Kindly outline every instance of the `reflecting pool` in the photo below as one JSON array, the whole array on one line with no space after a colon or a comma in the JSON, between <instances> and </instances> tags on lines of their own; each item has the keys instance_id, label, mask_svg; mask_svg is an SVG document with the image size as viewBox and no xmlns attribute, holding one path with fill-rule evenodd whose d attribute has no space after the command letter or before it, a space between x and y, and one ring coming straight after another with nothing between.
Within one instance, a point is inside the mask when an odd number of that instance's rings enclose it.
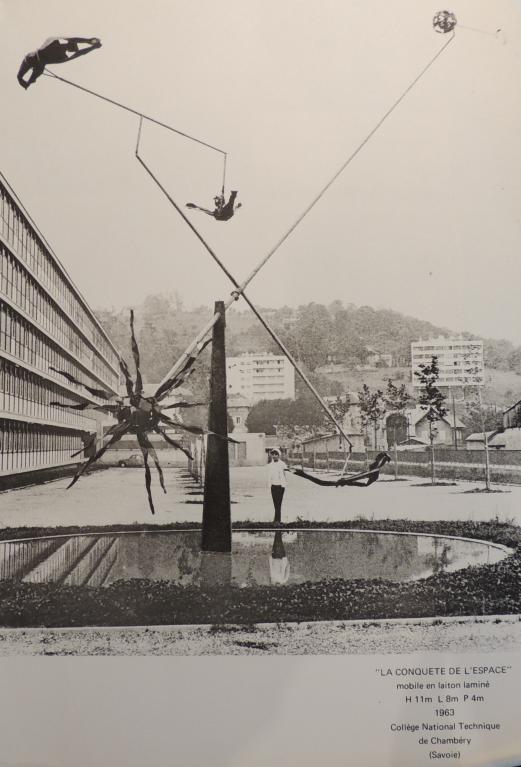
<instances>
[{"instance_id":1,"label":"reflecting pool","mask_svg":"<svg viewBox=\"0 0 521 767\"><path fill-rule=\"evenodd\" d=\"M509 550L497 544L451 537L344 530L307 530L233 531L231 554L214 554L200 551L201 531L159 531L67 536L0 543L0 579L14 579L32 583L54 582L69 585L105 586L120 580L141 579L164 580L187 586L226 583L239 586L295 584L312 581L367 579L382 579L403 582L425 578L434 573L454 571L472 565L493 564L509 554Z\"/></svg>"}]
</instances>

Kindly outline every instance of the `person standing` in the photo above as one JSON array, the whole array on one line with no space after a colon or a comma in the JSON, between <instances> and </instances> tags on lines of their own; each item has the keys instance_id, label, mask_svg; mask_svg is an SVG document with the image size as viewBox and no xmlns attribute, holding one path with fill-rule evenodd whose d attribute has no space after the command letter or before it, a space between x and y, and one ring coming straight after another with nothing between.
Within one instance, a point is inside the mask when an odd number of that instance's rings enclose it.
<instances>
[{"instance_id":1,"label":"person standing","mask_svg":"<svg viewBox=\"0 0 521 767\"><path fill-rule=\"evenodd\" d=\"M281 522L281 511L283 498L286 486L285 472L289 470L285 463L280 459L280 452L277 448L270 451L271 460L268 466L268 484L270 488L274 506L275 514L274 522Z\"/></svg>"}]
</instances>

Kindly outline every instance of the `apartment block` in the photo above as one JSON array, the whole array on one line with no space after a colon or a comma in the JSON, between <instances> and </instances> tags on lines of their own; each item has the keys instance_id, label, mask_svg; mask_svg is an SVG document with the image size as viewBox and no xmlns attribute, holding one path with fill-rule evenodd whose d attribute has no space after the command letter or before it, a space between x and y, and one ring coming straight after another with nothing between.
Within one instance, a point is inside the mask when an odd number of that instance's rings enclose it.
<instances>
[{"instance_id":1,"label":"apartment block","mask_svg":"<svg viewBox=\"0 0 521 767\"><path fill-rule=\"evenodd\" d=\"M264 399L295 399L295 379L293 367L285 356L280 356L269 353L250 353L234 357L227 357L227 387L229 395L240 394L253 404Z\"/></svg>"},{"instance_id":2,"label":"apartment block","mask_svg":"<svg viewBox=\"0 0 521 767\"><path fill-rule=\"evenodd\" d=\"M437 337L411 343L412 385L420 389L420 382L415 374L421 364L430 364L433 356L437 356L439 368L439 376L438 385L445 387L480 386L484 381L483 342L478 340L471 340L460 337Z\"/></svg>"}]
</instances>

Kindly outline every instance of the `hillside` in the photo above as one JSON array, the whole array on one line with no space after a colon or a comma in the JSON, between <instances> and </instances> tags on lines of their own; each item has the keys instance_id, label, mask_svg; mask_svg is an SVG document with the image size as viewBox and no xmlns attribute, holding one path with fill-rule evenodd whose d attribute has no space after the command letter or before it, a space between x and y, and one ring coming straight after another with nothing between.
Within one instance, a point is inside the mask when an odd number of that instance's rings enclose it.
<instances>
[{"instance_id":1,"label":"hillside","mask_svg":"<svg viewBox=\"0 0 521 767\"><path fill-rule=\"evenodd\" d=\"M409 393L413 396L410 367L379 368L371 370L340 369L330 372L331 368L326 367L317 369L320 380L328 381L330 385L335 382L340 386L342 390L355 393L359 391L364 383L372 390L378 389L385 390L389 378L396 382L405 384ZM482 391L484 403L489 403L501 408L505 408L521 399L521 375L513 371L495 370L491 368L485 368L485 385Z\"/></svg>"},{"instance_id":2,"label":"hillside","mask_svg":"<svg viewBox=\"0 0 521 767\"><path fill-rule=\"evenodd\" d=\"M341 301L335 301L327 306L313 303L295 308L286 306L279 309L262 308L262 312L292 353L314 377L317 383L327 389L326 394L341 390L357 391L364 382L372 388L381 388L389 377L410 385L410 345L412 341L435 335L451 335L450 330L388 309L376 309L366 306L343 305ZM135 307L137 336L141 351L143 375L146 382L158 382L212 315L212 307L185 308L179 296L149 295L140 306ZM483 339L487 377L486 400L508 405L521 397L521 349L504 340ZM278 351L278 347L249 310L241 310L238 306L227 314L227 355L259 351ZM129 338L129 311L99 310L97 315L113 341L132 366ZM393 366L361 371L356 368L370 365L372 351L392 356ZM206 391L208 356L206 351L191 386L201 392ZM330 374L324 367L332 358L343 363L341 370Z\"/></svg>"}]
</instances>

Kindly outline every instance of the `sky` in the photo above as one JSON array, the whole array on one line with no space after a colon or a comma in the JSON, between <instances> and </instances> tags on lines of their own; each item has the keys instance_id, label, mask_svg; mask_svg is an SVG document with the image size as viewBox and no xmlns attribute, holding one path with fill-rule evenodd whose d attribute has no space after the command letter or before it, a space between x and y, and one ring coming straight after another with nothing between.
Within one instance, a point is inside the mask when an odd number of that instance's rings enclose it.
<instances>
[{"instance_id":1,"label":"sky","mask_svg":"<svg viewBox=\"0 0 521 767\"><path fill-rule=\"evenodd\" d=\"M1 168L91 306L117 309L139 304L150 293L178 293L189 307L228 297L231 285L134 157L138 118L61 82L44 77L24 92L15 79L22 57L52 35L98 36L103 47L74 61L54 66L54 72L221 148L228 152L227 190L237 189L243 206L227 224L193 211L187 214L240 282L290 227L448 38L433 31L431 19L440 6L423 0L232 0L225 2L167 0L0 0ZM456 37L255 278L247 294L262 306L334 301L389 308L448 327L521 343L519 300L521 225L521 6L516 0L462 0L449 6L458 18ZM142 155L179 205L192 201L209 207L221 184L222 155L149 123L142 136Z\"/></svg>"}]
</instances>

